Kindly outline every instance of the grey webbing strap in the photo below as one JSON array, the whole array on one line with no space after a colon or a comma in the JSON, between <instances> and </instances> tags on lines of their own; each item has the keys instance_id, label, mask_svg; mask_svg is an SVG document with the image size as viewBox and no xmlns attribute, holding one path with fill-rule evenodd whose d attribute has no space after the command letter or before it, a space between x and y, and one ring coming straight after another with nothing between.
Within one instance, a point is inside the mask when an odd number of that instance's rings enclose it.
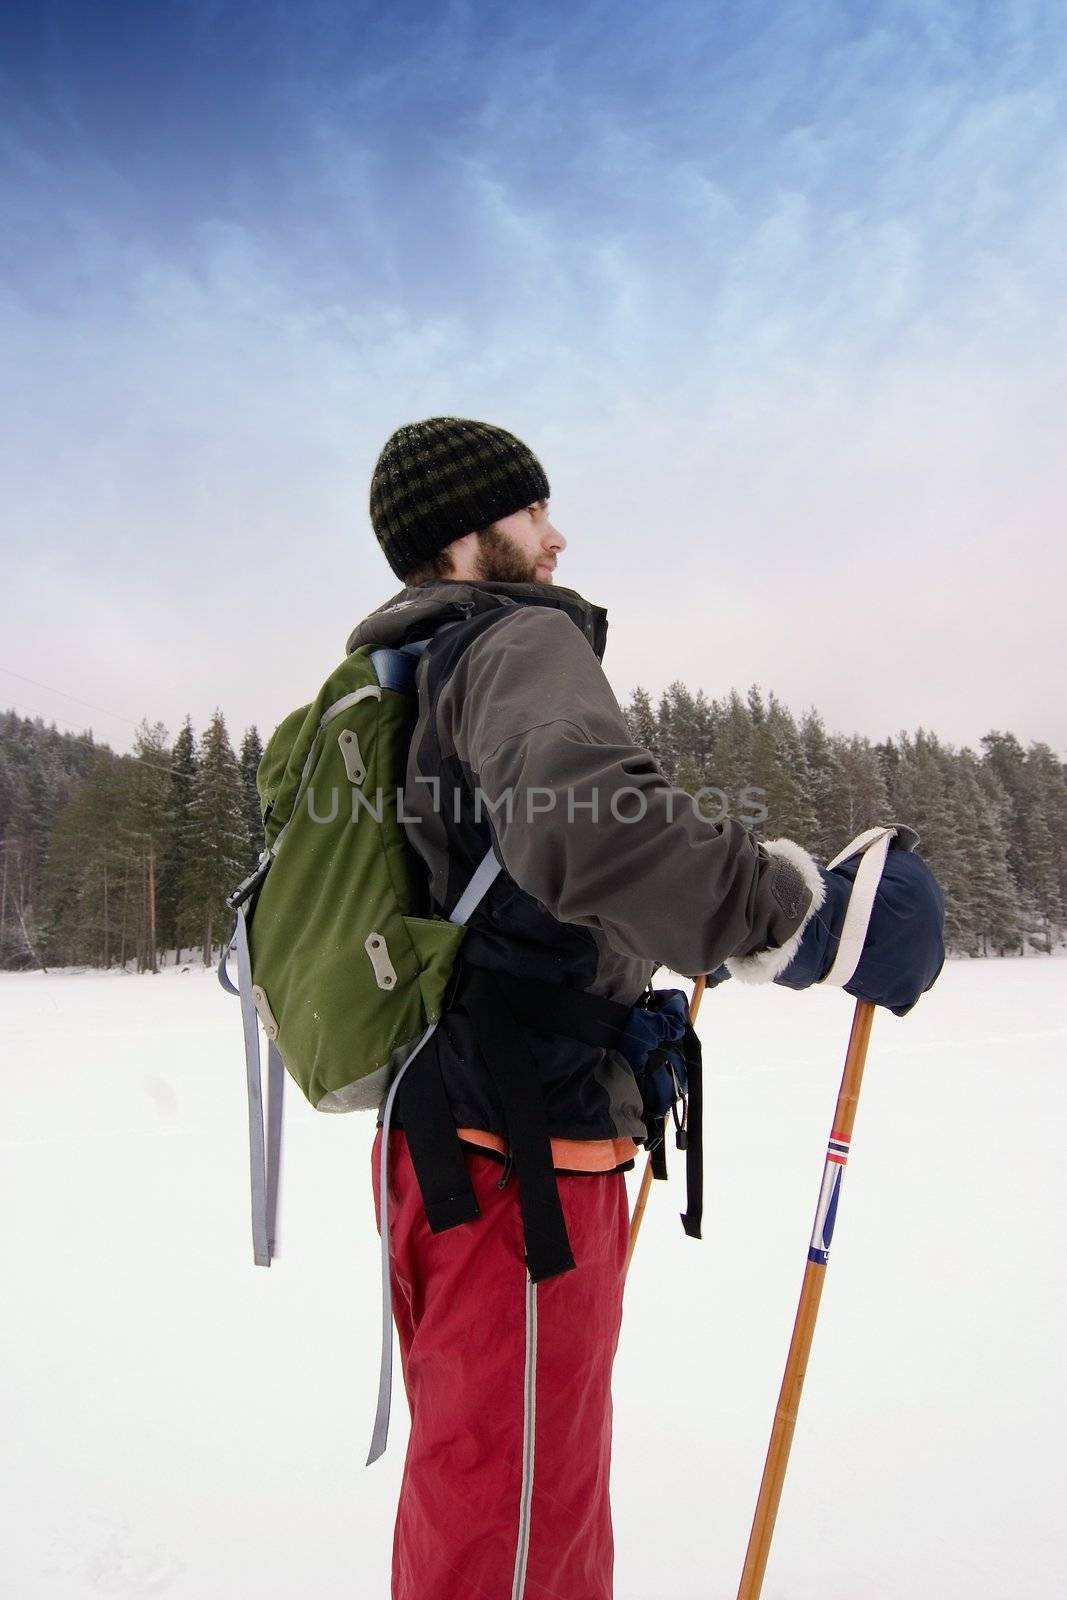
<instances>
[{"instance_id":1,"label":"grey webbing strap","mask_svg":"<svg viewBox=\"0 0 1067 1600\"><path fill-rule=\"evenodd\" d=\"M283 1060L275 1040L268 1040L267 1076L266 1179L266 1233L269 1257L273 1259L278 1254L277 1235L277 1221L281 1158L285 1082L286 1074Z\"/></svg>"},{"instance_id":2,"label":"grey webbing strap","mask_svg":"<svg viewBox=\"0 0 1067 1600\"><path fill-rule=\"evenodd\" d=\"M382 1338L378 1395L370 1449L366 1464L370 1465L384 1453L387 1444L391 1406L392 1374L392 1316L388 1187L388 1147L392 1113L396 1095L405 1074L436 1030L436 1022L428 1027L395 1076L384 1103L379 1161L379 1195L382 1289ZM479 865L449 919L453 924L464 925L502 870L500 864L491 849Z\"/></svg>"},{"instance_id":3,"label":"grey webbing strap","mask_svg":"<svg viewBox=\"0 0 1067 1600\"><path fill-rule=\"evenodd\" d=\"M252 999L252 982L245 908L242 904L237 913L236 942L239 988L246 1061L250 1163L252 1228L255 1264L270 1266L271 1252L268 1231L268 1201L259 1028L259 1018Z\"/></svg>"},{"instance_id":4,"label":"grey webbing strap","mask_svg":"<svg viewBox=\"0 0 1067 1600\"><path fill-rule=\"evenodd\" d=\"M388 1181L388 1144L393 1106L398 1089L408 1069L438 1027L436 1022L428 1027L394 1078L384 1104L379 1161L379 1188L382 1295L382 1333L378 1397L370 1447L366 1465L370 1465L384 1453L387 1444L391 1405L392 1375L392 1318Z\"/></svg>"},{"instance_id":5,"label":"grey webbing strap","mask_svg":"<svg viewBox=\"0 0 1067 1600\"><path fill-rule=\"evenodd\" d=\"M480 863L462 896L457 903L449 919L453 923L460 925L465 924L473 911L483 898L501 870L501 866L491 849Z\"/></svg>"}]
</instances>

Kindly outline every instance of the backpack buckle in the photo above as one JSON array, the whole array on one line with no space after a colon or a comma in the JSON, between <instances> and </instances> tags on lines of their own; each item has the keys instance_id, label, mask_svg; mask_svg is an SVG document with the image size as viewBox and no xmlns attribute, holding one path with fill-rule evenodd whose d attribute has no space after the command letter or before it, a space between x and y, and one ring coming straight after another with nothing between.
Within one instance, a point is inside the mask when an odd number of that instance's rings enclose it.
<instances>
[{"instance_id":1,"label":"backpack buckle","mask_svg":"<svg viewBox=\"0 0 1067 1600\"><path fill-rule=\"evenodd\" d=\"M271 864L271 856L265 851L257 866L232 892L226 899L226 905L234 912L251 897L263 881Z\"/></svg>"}]
</instances>

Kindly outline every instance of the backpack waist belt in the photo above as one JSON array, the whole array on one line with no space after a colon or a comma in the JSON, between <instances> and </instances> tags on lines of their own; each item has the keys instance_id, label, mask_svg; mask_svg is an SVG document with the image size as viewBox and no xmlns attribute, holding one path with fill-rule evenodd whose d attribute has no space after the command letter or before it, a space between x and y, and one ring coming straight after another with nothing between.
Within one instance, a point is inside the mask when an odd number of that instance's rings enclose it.
<instances>
[{"instance_id":1,"label":"backpack waist belt","mask_svg":"<svg viewBox=\"0 0 1067 1600\"><path fill-rule=\"evenodd\" d=\"M528 1031L565 1036L599 1049L621 1049L632 1008L588 993L458 962L449 1008L468 1017L482 1058L502 1106L506 1134L518 1182L527 1266L533 1283L566 1271L574 1266L554 1172L548 1123ZM437 1061L430 1053L409 1074L401 1090L401 1113L430 1228L440 1232L479 1215ZM687 1210L682 1220L686 1232L698 1238L702 1205L700 1055L696 1033L690 1027L677 1047L684 1052L689 1083L689 1111L685 1142L687 1162ZM666 1177L663 1117L647 1128L655 1176Z\"/></svg>"},{"instance_id":2,"label":"backpack waist belt","mask_svg":"<svg viewBox=\"0 0 1067 1600\"><path fill-rule=\"evenodd\" d=\"M625 1040L635 1008L583 991L502 973L492 975L516 1018L527 1028L537 1032L562 1035L595 1047L627 1053ZM686 1155L687 1208L681 1219L685 1233L699 1239L702 1215L703 1162L702 1139L702 1062L700 1040L691 1023L687 1023L683 1037L674 1045L663 1045L647 1058L646 1069L676 1049L684 1056L688 1081L687 1112L684 1137L678 1140ZM643 1110L647 1133L645 1144L650 1153L654 1178L664 1180L667 1176L665 1132L665 1116L652 1116L646 1106Z\"/></svg>"}]
</instances>

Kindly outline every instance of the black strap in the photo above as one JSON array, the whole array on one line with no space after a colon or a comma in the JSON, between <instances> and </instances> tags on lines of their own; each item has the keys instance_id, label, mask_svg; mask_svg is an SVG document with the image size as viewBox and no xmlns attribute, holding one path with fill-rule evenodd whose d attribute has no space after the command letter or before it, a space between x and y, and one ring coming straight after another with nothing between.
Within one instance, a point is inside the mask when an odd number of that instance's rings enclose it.
<instances>
[{"instance_id":1,"label":"black strap","mask_svg":"<svg viewBox=\"0 0 1067 1600\"><path fill-rule=\"evenodd\" d=\"M668 1176L665 1141L666 1116L645 1119L649 1134L645 1144L649 1152L653 1178L664 1182Z\"/></svg>"},{"instance_id":2,"label":"black strap","mask_svg":"<svg viewBox=\"0 0 1067 1600\"><path fill-rule=\"evenodd\" d=\"M631 1007L590 993L495 971L491 974L465 963L460 988L477 974L491 978L493 987L505 1000L513 1021L540 1033L556 1033L602 1049L618 1049L631 1014ZM681 1216L686 1235L700 1239L703 1207L702 1125L703 1113L701 1042L690 1022L680 1043L685 1057L688 1085L684 1145L686 1160L687 1209ZM648 1127L648 1147L654 1179L667 1179L666 1146L667 1118L655 1118ZM487 1039L479 1042L490 1071L499 1058ZM665 1043L650 1058L650 1063L680 1046ZM531 1076L536 1072L526 1041L519 1032ZM477 1028L476 1009L470 1014ZM540 1094L536 1098L543 1118Z\"/></svg>"},{"instance_id":3,"label":"black strap","mask_svg":"<svg viewBox=\"0 0 1067 1600\"><path fill-rule=\"evenodd\" d=\"M684 1048L688 1085L688 1109L685 1146L686 1162L687 1210L681 1216L683 1228L687 1236L697 1239L701 1238L703 1195L703 1159L702 1136L703 1114L702 1056L700 1041L691 1023L687 1023L684 1039Z\"/></svg>"},{"instance_id":4,"label":"black strap","mask_svg":"<svg viewBox=\"0 0 1067 1600\"><path fill-rule=\"evenodd\" d=\"M484 1062L499 1096L518 1185L528 1273L535 1283L575 1267L554 1172L547 1117L532 1050L495 974L465 965L459 983L455 1004L469 1016Z\"/></svg>"},{"instance_id":5,"label":"black strap","mask_svg":"<svg viewBox=\"0 0 1067 1600\"><path fill-rule=\"evenodd\" d=\"M476 1218L480 1215L447 1097L438 1059L432 1050L424 1050L410 1068L398 1092L400 1114L431 1230L436 1233Z\"/></svg>"},{"instance_id":6,"label":"black strap","mask_svg":"<svg viewBox=\"0 0 1067 1600\"><path fill-rule=\"evenodd\" d=\"M525 1030L559 1034L602 1049L617 1048L632 1008L585 992L478 968L457 962L449 1003L469 1016L479 1050L499 1097L518 1184L528 1271L534 1283L575 1266L556 1183L547 1117L535 1062ZM435 1052L428 1051L415 1063L400 1090L400 1110L430 1227L435 1233L478 1217L479 1213ZM688 1106L685 1127L687 1206L681 1222L688 1237L701 1238L703 1184L702 1161L702 1070L700 1041L690 1023L680 1044L685 1056L688 1082ZM647 1130L653 1176L666 1179L666 1118L656 1118Z\"/></svg>"},{"instance_id":7,"label":"black strap","mask_svg":"<svg viewBox=\"0 0 1067 1600\"><path fill-rule=\"evenodd\" d=\"M618 1049L631 1015L631 1007L590 993L540 981L494 972L493 976L516 1018L526 1026L541 1032L558 1033L600 1049Z\"/></svg>"}]
</instances>

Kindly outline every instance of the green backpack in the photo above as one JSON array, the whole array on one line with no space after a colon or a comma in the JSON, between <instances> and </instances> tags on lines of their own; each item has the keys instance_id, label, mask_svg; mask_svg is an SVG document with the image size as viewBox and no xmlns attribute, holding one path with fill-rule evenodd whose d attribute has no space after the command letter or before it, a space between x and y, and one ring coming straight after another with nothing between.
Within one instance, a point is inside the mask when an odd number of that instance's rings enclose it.
<instances>
[{"instance_id":1,"label":"green backpack","mask_svg":"<svg viewBox=\"0 0 1067 1600\"><path fill-rule=\"evenodd\" d=\"M256 774L267 843L256 868L228 897L236 924L219 966L220 982L241 1000L247 1074L254 1259L268 1267L274 1254L284 1077L287 1070L316 1110L382 1109L383 1133L380 1158L382 1337L377 1406L369 1462L385 1451L390 1411L392 1342L387 1165L392 1106L402 1078L438 1026L467 921L501 870L495 855L488 850L448 919L432 915L424 866L408 842L402 822L402 790L416 709L414 677L422 642L397 650L360 648L336 667L312 703L291 713L271 736ZM625 1035L632 1009L596 997L571 995L558 1031L575 1029L577 997L592 1014L597 1043L606 1028ZM525 997L505 975L494 973L493 985L506 984L510 1000L533 1026L551 1016L561 991L538 984ZM259 1026L268 1038L267 1103L264 1117ZM237 949L238 985L226 973L229 949ZM515 1061L522 1059L521 1036L515 1040ZM532 1081L517 1073L524 1096ZM692 1140L692 1158L699 1159L699 1139Z\"/></svg>"},{"instance_id":2,"label":"green backpack","mask_svg":"<svg viewBox=\"0 0 1067 1600\"><path fill-rule=\"evenodd\" d=\"M269 1266L274 1249L280 1147L283 1071L288 1071L315 1109L325 1111L376 1110L436 1026L467 918L500 870L494 856L486 857L449 921L430 914L425 870L407 841L400 812L407 753L415 717L414 672L423 643L400 650L357 649L334 670L310 705L296 709L279 725L266 746L257 775L267 845L256 868L227 898L236 922L218 970L221 983L242 1000L248 1090L254 1258ZM261 1024L268 1040L267 1127L265 1131L258 1031ZM226 973L229 949L237 948L238 986Z\"/></svg>"}]
</instances>

